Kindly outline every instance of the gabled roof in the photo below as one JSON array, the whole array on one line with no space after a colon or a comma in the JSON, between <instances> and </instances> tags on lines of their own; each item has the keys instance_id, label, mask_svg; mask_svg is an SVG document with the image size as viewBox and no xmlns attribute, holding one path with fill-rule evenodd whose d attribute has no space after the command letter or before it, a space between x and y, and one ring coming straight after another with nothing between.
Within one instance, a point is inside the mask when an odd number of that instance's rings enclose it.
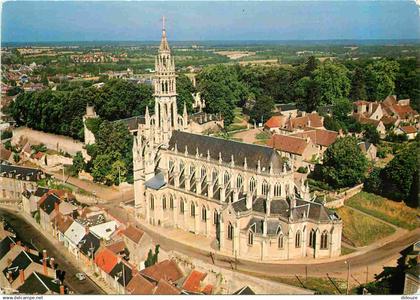
<instances>
[{"instance_id":1,"label":"gabled roof","mask_svg":"<svg viewBox=\"0 0 420 300\"><path fill-rule=\"evenodd\" d=\"M48 194L47 197L41 200L39 205L40 209L47 213L49 215L55 208L55 206L60 204L61 200L54 194Z\"/></svg>"},{"instance_id":2,"label":"gabled roof","mask_svg":"<svg viewBox=\"0 0 420 300\"><path fill-rule=\"evenodd\" d=\"M76 206L66 201L64 201L59 204L59 212L64 215L68 215L74 212L77 208Z\"/></svg>"},{"instance_id":3,"label":"gabled roof","mask_svg":"<svg viewBox=\"0 0 420 300\"><path fill-rule=\"evenodd\" d=\"M1 240L0 243L0 260L8 253L10 249L12 244L14 245L15 243L14 239L12 237L8 236L7 236Z\"/></svg>"},{"instance_id":4,"label":"gabled roof","mask_svg":"<svg viewBox=\"0 0 420 300\"><path fill-rule=\"evenodd\" d=\"M335 142L338 136L338 132L334 131L327 130L314 128L306 128L304 132L302 132L291 135L292 136L298 137L305 138L309 137L313 143L321 146L328 147Z\"/></svg>"},{"instance_id":5,"label":"gabled roof","mask_svg":"<svg viewBox=\"0 0 420 300\"><path fill-rule=\"evenodd\" d=\"M261 165L261 169L269 170L271 163L274 170L280 170L283 166L283 160L281 157L275 150L268 147L229 140L208 136L201 135L178 131L173 131L172 136L169 142L169 150L174 151L176 145L179 152L184 153L186 148L191 155L195 155L198 149L198 154L202 157L206 158L208 152L212 160L219 160L219 154L224 163L230 163L233 155L235 165L243 166L246 158L247 162L248 168L256 168L259 160Z\"/></svg>"},{"instance_id":6,"label":"gabled roof","mask_svg":"<svg viewBox=\"0 0 420 300\"><path fill-rule=\"evenodd\" d=\"M193 269L186 279L182 287L185 290L191 292L200 293L202 292L201 283L205 278L208 275L205 273L194 270Z\"/></svg>"},{"instance_id":7,"label":"gabled roof","mask_svg":"<svg viewBox=\"0 0 420 300\"><path fill-rule=\"evenodd\" d=\"M174 282L182 278L183 274L181 270L178 266L175 261L166 259L166 260L146 268L140 271L140 273L156 281L160 281L158 280L163 279L173 282Z\"/></svg>"},{"instance_id":8,"label":"gabled roof","mask_svg":"<svg viewBox=\"0 0 420 300\"><path fill-rule=\"evenodd\" d=\"M317 113L310 113L300 117L288 119L286 123L286 129L292 131L296 129L302 129L308 126L317 128L319 127L323 127L323 118Z\"/></svg>"},{"instance_id":9,"label":"gabled roof","mask_svg":"<svg viewBox=\"0 0 420 300\"><path fill-rule=\"evenodd\" d=\"M89 230L100 238L108 240L113 233L114 233L118 226L116 222L112 220L105 223L104 223L90 227Z\"/></svg>"},{"instance_id":10,"label":"gabled roof","mask_svg":"<svg viewBox=\"0 0 420 300\"><path fill-rule=\"evenodd\" d=\"M255 293L249 286L245 286L233 293L233 295L255 295Z\"/></svg>"},{"instance_id":11,"label":"gabled roof","mask_svg":"<svg viewBox=\"0 0 420 300\"><path fill-rule=\"evenodd\" d=\"M126 229L122 231L122 234L132 241L137 244L141 239L143 236L144 232L141 230L131 225L129 225Z\"/></svg>"},{"instance_id":12,"label":"gabled roof","mask_svg":"<svg viewBox=\"0 0 420 300\"><path fill-rule=\"evenodd\" d=\"M156 295L180 295L181 293L181 291L179 290L164 279L162 279L158 281L157 287L154 293Z\"/></svg>"},{"instance_id":13,"label":"gabled roof","mask_svg":"<svg viewBox=\"0 0 420 300\"><path fill-rule=\"evenodd\" d=\"M132 278L132 266L129 265L122 260L120 262L116 264L109 274L112 278L117 278L118 283L125 288L131 280Z\"/></svg>"},{"instance_id":14,"label":"gabled roof","mask_svg":"<svg viewBox=\"0 0 420 300\"><path fill-rule=\"evenodd\" d=\"M6 149L3 145L4 144L0 144L0 160L9 160L12 155L12 151Z\"/></svg>"},{"instance_id":15,"label":"gabled roof","mask_svg":"<svg viewBox=\"0 0 420 300\"><path fill-rule=\"evenodd\" d=\"M86 230L84 226L75 221L73 221L69 228L66 230L64 234L68 239L70 241L75 245L78 245L85 235L86 234Z\"/></svg>"},{"instance_id":16,"label":"gabled roof","mask_svg":"<svg viewBox=\"0 0 420 300\"><path fill-rule=\"evenodd\" d=\"M68 229L70 227L74 220L70 217L68 216L64 216L61 214L57 214L53 220L56 225L56 227L58 230L60 232L64 234Z\"/></svg>"},{"instance_id":17,"label":"gabled roof","mask_svg":"<svg viewBox=\"0 0 420 300\"><path fill-rule=\"evenodd\" d=\"M82 239L78 245L81 252L86 256L92 258L100 246L100 240L97 236L90 232L88 232Z\"/></svg>"},{"instance_id":18,"label":"gabled roof","mask_svg":"<svg viewBox=\"0 0 420 300\"><path fill-rule=\"evenodd\" d=\"M117 257L113 252L108 249L104 247L98 250L95 257L95 264L101 269L108 274L109 274L118 262L118 258Z\"/></svg>"},{"instance_id":19,"label":"gabled roof","mask_svg":"<svg viewBox=\"0 0 420 300\"><path fill-rule=\"evenodd\" d=\"M37 272L33 272L29 277L25 279L25 281L18 289L19 292L23 294L60 294L60 284L52 278Z\"/></svg>"},{"instance_id":20,"label":"gabled roof","mask_svg":"<svg viewBox=\"0 0 420 300\"><path fill-rule=\"evenodd\" d=\"M271 147L272 147L277 150L284 152L300 155L302 155L308 146L309 145L306 139L305 139L298 137L284 135L278 134L276 134L272 136L272 138L266 143Z\"/></svg>"},{"instance_id":21,"label":"gabled roof","mask_svg":"<svg viewBox=\"0 0 420 300\"><path fill-rule=\"evenodd\" d=\"M106 246L106 248L107 248L113 252L113 253L118 254L126 251L126 245L124 241L122 240L120 241L118 241Z\"/></svg>"},{"instance_id":22,"label":"gabled roof","mask_svg":"<svg viewBox=\"0 0 420 300\"><path fill-rule=\"evenodd\" d=\"M148 280L139 274L136 274L129 282L126 288L128 294L135 295L149 295L153 294L153 291L155 287L155 285L153 284Z\"/></svg>"},{"instance_id":23,"label":"gabled roof","mask_svg":"<svg viewBox=\"0 0 420 300\"><path fill-rule=\"evenodd\" d=\"M163 173L160 172L145 182L145 186L148 188L155 189L153 190L158 190L166 184L165 179Z\"/></svg>"},{"instance_id":24,"label":"gabled roof","mask_svg":"<svg viewBox=\"0 0 420 300\"><path fill-rule=\"evenodd\" d=\"M27 181L38 181L44 173L44 172L38 169L22 167L13 165L0 164L0 176L3 177L9 177L9 174L12 178L16 178L20 180Z\"/></svg>"},{"instance_id":25,"label":"gabled roof","mask_svg":"<svg viewBox=\"0 0 420 300\"><path fill-rule=\"evenodd\" d=\"M404 133L409 134L417 133L417 129L413 126L401 126L400 128Z\"/></svg>"},{"instance_id":26,"label":"gabled roof","mask_svg":"<svg viewBox=\"0 0 420 300\"><path fill-rule=\"evenodd\" d=\"M281 115L275 115L277 116L272 116L264 125L265 127L272 128L277 128L282 127L286 119L286 117Z\"/></svg>"},{"instance_id":27,"label":"gabled roof","mask_svg":"<svg viewBox=\"0 0 420 300\"><path fill-rule=\"evenodd\" d=\"M15 258L10 265L7 266L3 271L4 276L7 278L7 273L10 272L10 275L13 281L19 276L19 270L23 269L24 270L33 262L34 262L38 263L39 259L39 257L31 253L24 250L22 250Z\"/></svg>"}]
</instances>

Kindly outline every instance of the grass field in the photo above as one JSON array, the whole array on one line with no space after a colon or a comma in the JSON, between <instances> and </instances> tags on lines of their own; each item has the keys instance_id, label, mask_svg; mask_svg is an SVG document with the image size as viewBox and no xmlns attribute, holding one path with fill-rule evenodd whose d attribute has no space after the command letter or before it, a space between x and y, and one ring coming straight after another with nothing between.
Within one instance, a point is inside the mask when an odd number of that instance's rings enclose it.
<instances>
[{"instance_id":1,"label":"grass field","mask_svg":"<svg viewBox=\"0 0 420 300\"><path fill-rule=\"evenodd\" d=\"M341 255L345 255L355 252L356 250L342 246L341 247Z\"/></svg>"},{"instance_id":2,"label":"grass field","mask_svg":"<svg viewBox=\"0 0 420 300\"><path fill-rule=\"evenodd\" d=\"M390 235L395 232L394 228L375 219L371 217L365 215L348 207L342 207L336 210L343 221L343 235L349 239L353 242L355 246L360 247L368 245L380 239Z\"/></svg>"},{"instance_id":3,"label":"grass field","mask_svg":"<svg viewBox=\"0 0 420 300\"><path fill-rule=\"evenodd\" d=\"M331 278L331 280L327 278L312 277L310 276L306 279L305 276L293 277L278 277L266 276L250 272L241 271L241 272L260 278L291 285L315 291L316 294L333 295L345 294L346 290L346 281L341 279ZM310 266L308 270L309 275L310 273Z\"/></svg>"},{"instance_id":4,"label":"grass field","mask_svg":"<svg viewBox=\"0 0 420 300\"><path fill-rule=\"evenodd\" d=\"M399 227L411 230L419 227L420 223L417 217L420 213L420 209L411 208L400 202L396 202L374 194L364 192L360 192L346 201L346 205L353 207L358 209Z\"/></svg>"}]
</instances>

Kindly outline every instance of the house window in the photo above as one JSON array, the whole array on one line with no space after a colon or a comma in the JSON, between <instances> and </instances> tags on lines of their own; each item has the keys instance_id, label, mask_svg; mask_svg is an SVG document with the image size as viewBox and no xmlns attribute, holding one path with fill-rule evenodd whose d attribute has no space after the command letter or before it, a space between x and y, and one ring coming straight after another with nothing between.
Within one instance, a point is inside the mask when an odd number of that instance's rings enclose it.
<instances>
[{"instance_id":1,"label":"house window","mask_svg":"<svg viewBox=\"0 0 420 300\"><path fill-rule=\"evenodd\" d=\"M264 180L263 184L262 185L262 193L264 196L268 196L269 188L269 187L268 183Z\"/></svg>"},{"instance_id":2,"label":"house window","mask_svg":"<svg viewBox=\"0 0 420 300\"><path fill-rule=\"evenodd\" d=\"M154 210L154 198L152 195L150 198L150 209L153 210Z\"/></svg>"},{"instance_id":3,"label":"house window","mask_svg":"<svg viewBox=\"0 0 420 300\"><path fill-rule=\"evenodd\" d=\"M295 246L296 248L300 248L301 246L301 232L299 231L297 231L295 238Z\"/></svg>"},{"instance_id":4,"label":"house window","mask_svg":"<svg viewBox=\"0 0 420 300\"><path fill-rule=\"evenodd\" d=\"M174 200L172 194L170 197L170 209L173 210L174 208Z\"/></svg>"},{"instance_id":5,"label":"house window","mask_svg":"<svg viewBox=\"0 0 420 300\"><path fill-rule=\"evenodd\" d=\"M201 215L202 221L206 222L207 218L207 210L205 206L202 207L202 211Z\"/></svg>"},{"instance_id":6,"label":"house window","mask_svg":"<svg viewBox=\"0 0 420 300\"><path fill-rule=\"evenodd\" d=\"M281 185L278 183L276 183L274 187L274 196L276 197L280 197L281 195Z\"/></svg>"},{"instance_id":7,"label":"house window","mask_svg":"<svg viewBox=\"0 0 420 300\"><path fill-rule=\"evenodd\" d=\"M229 221L228 228L228 233L227 238L230 240L234 239L233 238L233 227L231 223Z\"/></svg>"},{"instance_id":8,"label":"house window","mask_svg":"<svg viewBox=\"0 0 420 300\"><path fill-rule=\"evenodd\" d=\"M284 247L284 237L281 233L280 236L278 238L278 247L279 249L283 249Z\"/></svg>"},{"instance_id":9,"label":"house window","mask_svg":"<svg viewBox=\"0 0 420 300\"><path fill-rule=\"evenodd\" d=\"M215 211L214 209L213 220L213 224L216 225L219 223L219 214L216 209Z\"/></svg>"},{"instance_id":10,"label":"house window","mask_svg":"<svg viewBox=\"0 0 420 300\"><path fill-rule=\"evenodd\" d=\"M166 210L167 209L166 196L163 196L162 199L162 206L163 210Z\"/></svg>"},{"instance_id":11,"label":"house window","mask_svg":"<svg viewBox=\"0 0 420 300\"><path fill-rule=\"evenodd\" d=\"M180 213L183 214L184 214L185 211L184 202L181 198L180 203Z\"/></svg>"},{"instance_id":12,"label":"house window","mask_svg":"<svg viewBox=\"0 0 420 300\"><path fill-rule=\"evenodd\" d=\"M191 209L190 213L193 218L195 215L195 206L194 202L191 202Z\"/></svg>"},{"instance_id":13,"label":"house window","mask_svg":"<svg viewBox=\"0 0 420 300\"><path fill-rule=\"evenodd\" d=\"M321 243L320 248L323 249L328 249L328 233L325 229L325 232L324 230L321 236Z\"/></svg>"},{"instance_id":14,"label":"house window","mask_svg":"<svg viewBox=\"0 0 420 300\"><path fill-rule=\"evenodd\" d=\"M248 245L253 245L253 239L254 235L253 237L253 233L254 232L250 231L248 233Z\"/></svg>"},{"instance_id":15,"label":"house window","mask_svg":"<svg viewBox=\"0 0 420 300\"><path fill-rule=\"evenodd\" d=\"M309 247L315 248L316 242L316 234L315 230L312 229L310 232L309 241Z\"/></svg>"}]
</instances>

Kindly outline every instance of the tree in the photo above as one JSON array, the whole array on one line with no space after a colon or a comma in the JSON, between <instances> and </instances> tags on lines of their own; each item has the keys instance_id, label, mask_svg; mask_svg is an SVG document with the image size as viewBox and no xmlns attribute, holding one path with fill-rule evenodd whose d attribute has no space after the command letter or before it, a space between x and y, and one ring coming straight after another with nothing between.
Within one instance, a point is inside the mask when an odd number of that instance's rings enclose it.
<instances>
[{"instance_id":1,"label":"tree","mask_svg":"<svg viewBox=\"0 0 420 300\"><path fill-rule=\"evenodd\" d=\"M372 125L365 125L364 128L364 134L363 132L364 139L371 143L376 145L379 144L380 140L380 136L378 132L374 126Z\"/></svg>"},{"instance_id":2,"label":"tree","mask_svg":"<svg viewBox=\"0 0 420 300\"><path fill-rule=\"evenodd\" d=\"M191 80L185 75L182 74L177 77L176 86L177 84L177 105L178 113L182 113L183 111L184 103L186 104L187 110L190 114L193 110L194 97L191 95L196 92L196 90L191 82Z\"/></svg>"},{"instance_id":3,"label":"tree","mask_svg":"<svg viewBox=\"0 0 420 300\"><path fill-rule=\"evenodd\" d=\"M313 79L309 77L303 77L295 83L294 87L295 91L296 100L298 107L302 110L309 112L316 110L320 104L320 91L319 87Z\"/></svg>"},{"instance_id":4,"label":"tree","mask_svg":"<svg viewBox=\"0 0 420 300\"><path fill-rule=\"evenodd\" d=\"M316 70L319 65L319 60L314 56L309 56L309 57L303 69L302 75L305 76L311 76L312 72Z\"/></svg>"},{"instance_id":5,"label":"tree","mask_svg":"<svg viewBox=\"0 0 420 300\"><path fill-rule=\"evenodd\" d=\"M272 112L274 108L274 101L271 97L267 96L261 96L256 99L256 102L250 112L250 118L251 120L255 120L257 123L261 121L262 122L267 120L272 116Z\"/></svg>"},{"instance_id":6,"label":"tree","mask_svg":"<svg viewBox=\"0 0 420 300\"><path fill-rule=\"evenodd\" d=\"M340 138L325 151L323 158L323 164L321 167L321 175L323 180L335 188L349 187L362 182L368 167L368 162L365 156L361 151L357 144L357 139L353 137L349 137Z\"/></svg>"},{"instance_id":7,"label":"tree","mask_svg":"<svg viewBox=\"0 0 420 300\"><path fill-rule=\"evenodd\" d=\"M330 61L326 61L317 68L313 73L313 78L315 85L319 88L320 104L325 105L334 104L336 100L343 98L348 96L350 88L350 81L348 77L348 70L345 66L338 63L334 63Z\"/></svg>"},{"instance_id":8,"label":"tree","mask_svg":"<svg viewBox=\"0 0 420 300\"><path fill-rule=\"evenodd\" d=\"M152 249L149 249L148 255L146 260L145 263L145 267L149 267L157 263L158 261L158 257L160 245L159 244L155 246L155 253L153 253Z\"/></svg>"},{"instance_id":9,"label":"tree","mask_svg":"<svg viewBox=\"0 0 420 300\"><path fill-rule=\"evenodd\" d=\"M369 100L380 100L385 98L393 93L395 88L396 73L398 72L399 68L399 64L395 61L387 60L383 59L381 60L377 60L371 63L366 66L366 85L367 95Z\"/></svg>"},{"instance_id":10,"label":"tree","mask_svg":"<svg viewBox=\"0 0 420 300\"><path fill-rule=\"evenodd\" d=\"M346 121L348 118L352 110L352 104L348 99L344 98L341 98L336 100L333 108L332 111L333 116L338 120L342 121Z\"/></svg>"},{"instance_id":11,"label":"tree","mask_svg":"<svg viewBox=\"0 0 420 300\"><path fill-rule=\"evenodd\" d=\"M353 73L351 84L350 92L349 96L350 98L351 99L355 101L363 99L367 99L366 85L365 80L365 74L362 68L360 67L356 67Z\"/></svg>"},{"instance_id":12,"label":"tree","mask_svg":"<svg viewBox=\"0 0 420 300\"><path fill-rule=\"evenodd\" d=\"M383 194L388 197L395 200L404 200L408 204L415 207L418 207L418 179L419 174L417 164L419 157L419 142L415 140L415 142L407 146L397 153L391 161L381 172Z\"/></svg>"},{"instance_id":13,"label":"tree","mask_svg":"<svg viewBox=\"0 0 420 300\"><path fill-rule=\"evenodd\" d=\"M79 150L73 158L73 163L70 169L70 172L72 176L77 176L80 171L84 170L86 165L82 154Z\"/></svg>"},{"instance_id":14,"label":"tree","mask_svg":"<svg viewBox=\"0 0 420 300\"><path fill-rule=\"evenodd\" d=\"M398 61L400 66L399 71L396 75L395 84L395 94L401 99L411 99L410 105L416 110L420 110L420 72L416 71L417 65L417 58L411 59L402 59Z\"/></svg>"},{"instance_id":15,"label":"tree","mask_svg":"<svg viewBox=\"0 0 420 300\"><path fill-rule=\"evenodd\" d=\"M381 173L381 169L376 167L375 167L370 173L364 182L364 190L368 192L377 194L381 194L382 187L382 183L380 175Z\"/></svg>"}]
</instances>

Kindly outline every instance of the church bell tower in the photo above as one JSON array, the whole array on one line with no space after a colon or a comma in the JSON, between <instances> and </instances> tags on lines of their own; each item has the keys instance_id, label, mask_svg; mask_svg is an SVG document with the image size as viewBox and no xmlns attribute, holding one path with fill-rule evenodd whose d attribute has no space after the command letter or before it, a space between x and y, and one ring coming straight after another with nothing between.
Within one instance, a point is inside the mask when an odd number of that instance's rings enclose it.
<instances>
[{"instance_id":1,"label":"church bell tower","mask_svg":"<svg viewBox=\"0 0 420 300\"><path fill-rule=\"evenodd\" d=\"M157 138L159 143L168 144L172 130L178 129L178 117L176 97L177 97L176 88L176 78L174 58L171 55L171 51L166 37L165 20L163 16L162 36L157 56L155 60L154 97L155 95L155 125L158 130Z\"/></svg>"}]
</instances>

